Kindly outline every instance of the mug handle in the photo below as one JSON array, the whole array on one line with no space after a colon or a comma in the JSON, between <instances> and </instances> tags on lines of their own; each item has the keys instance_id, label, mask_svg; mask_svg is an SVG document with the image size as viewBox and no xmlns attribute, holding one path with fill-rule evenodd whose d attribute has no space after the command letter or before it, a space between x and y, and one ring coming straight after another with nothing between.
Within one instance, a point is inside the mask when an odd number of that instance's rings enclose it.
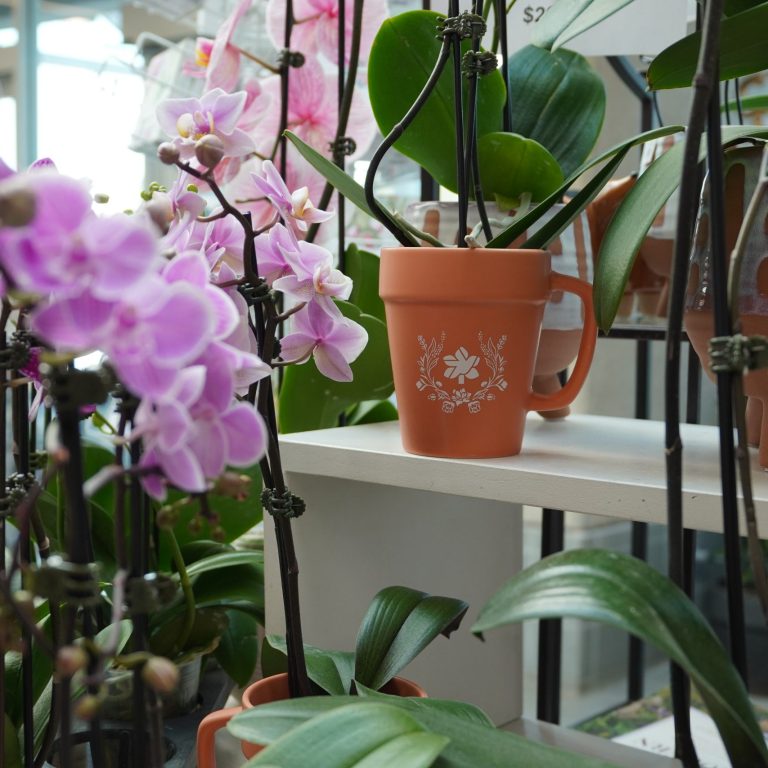
<instances>
[{"instance_id":1,"label":"mug handle","mask_svg":"<svg viewBox=\"0 0 768 768\"><path fill-rule=\"evenodd\" d=\"M571 276L553 272L550 275L550 289L573 293L578 296L584 307L584 325L578 354L573 371L563 388L554 393L546 395L533 393L528 403L527 410L544 411L561 409L571 404L581 389L590 368L596 345L597 329L592 302L592 286L585 281Z\"/></svg>"},{"instance_id":2,"label":"mug handle","mask_svg":"<svg viewBox=\"0 0 768 768\"><path fill-rule=\"evenodd\" d=\"M242 705L212 712L205 716L199 725L197 735L197 768L216 768L215 747L215 734L228 723L231 718L243 711Z\"/></svg>"}]
</instances>

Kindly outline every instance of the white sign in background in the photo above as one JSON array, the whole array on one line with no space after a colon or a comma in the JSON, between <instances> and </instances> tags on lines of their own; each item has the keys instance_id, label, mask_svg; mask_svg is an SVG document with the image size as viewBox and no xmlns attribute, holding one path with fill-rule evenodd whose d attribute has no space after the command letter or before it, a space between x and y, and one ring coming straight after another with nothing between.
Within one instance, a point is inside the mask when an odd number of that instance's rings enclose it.
<instances>
[{"instance_id":1,"label":"white sign in background","mask_svg":"<svg viewBox=\"0 0 768 768\"><path fill-rule=\"evenodd\" d=\"M654 55L688 33L689 0L636 0L596 26L566 43L564 47L588 56L629 55ZM555 0L517 0L508 14L508 36L510 53L531 43L531 36L536 24L553 4Z\"/></svg>"}]
</instances>

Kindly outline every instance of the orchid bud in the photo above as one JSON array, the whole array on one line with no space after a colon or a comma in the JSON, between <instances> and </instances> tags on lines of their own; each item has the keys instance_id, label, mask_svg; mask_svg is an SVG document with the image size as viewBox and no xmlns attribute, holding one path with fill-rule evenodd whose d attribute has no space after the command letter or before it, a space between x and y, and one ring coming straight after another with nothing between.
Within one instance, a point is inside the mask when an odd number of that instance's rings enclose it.
<instances>
[{"instance_id":1,"label":"orchid bud","mask_svg":"<svg viewBox=\"0 0 768 768\"><path fill-rule=\"evenodd\" d=\"M32 192L16 184L7 184L5 189L0 193L0 226L17 227L27 226L34 218L36 211L36 201Z\"/></svg>"},{"instance_id":2,"label":"orchid bud","mask_svg":"<svg viewBox=\"0 0 768 768\"><path fill-rule=\"evenodd\" d=\"M70 678L77 672L85 668L88 662L88 656L85 650L78 646L71 645L60 648L56 656L55 668L57 677L60 679Z\"/></svg>"},{"instance_id":3,"label":"orchid bud","mask_svg":"<svg viewBox=\"0 0 768 768\"><path fill-rule=\"evenodd\" d=\"M93 197L95 203L100 204L107 204L110 199L109 195L105 193L96 193Z\"/></svg>"},{"instance_id":4,"label":"orchid bud","mask_svg":"<svg viewBox=\"0 0 768 768\"><path fill-rule=\"evenodd\" d=\"M180 675L178 668L168 659L163 657L155 656L146 662L142 669L141 675L146 684L158 693L165 694L172 692L176 687L178 683Z\"/></svg>"},{"instance_id":5,"label":"orchid bud","mask_svg":"<svg viewBox=\"0 0 768 768\"><path fill-rule=\"evenodd\" d=\"M216 481L212 490L212 493L241 501L246 499L250 493L251 485L251 479L248 475L231 472L224 472Z\"/></svg>"},{"instance_id":6,"label":"orchid bud","mask_svg":"<svg viewBox=\"0 0 768 768\"><path fill-rule=\"evenodd\" d=\"M198 516L194 516L189 522L187 526L188 531L191 535L195 536L199 535L202 531L202 522Z\"/></svg>"},{"instance_id":7,"label":"orchid bud","mask_svg":"<svg viewBox=\"0 0 768 768\"><path fill-rule=\"evenodd\" d=\"M195 155L198 161L204 166L210 169L215 168L224 157L225 149L224 145L220 138L212 134L205 134L195 145Z\"/></svg>"},{"instance_id":8,"label":"orchid bud","mask_svg":"<svg viewBox=\"0 0 768 768\"><path fill-rule=\"evenodd\" d=\"M179 522L179 510L172 505L165 505L157 511L156 518L156 525L161 529L171 529Z\"/></svg>"},{"instance_id":9,"label":"orchid bud","mask_svg":"<svg viewBox=\"0 0 768 768\"><path fill-rule=\"evenodd\" d=\"M180 155L178 147L170 142L163 142L158 146L157 153L158 159L163 163L167 165L174 165L179 161Z\"/></svg>"},{"instance_id":10,"label":"orchid bud","mask_svg":"<svg viewBox=\"0 0 768 768\"><path fill-rule=\"evenodd\" d=\"M211 536L212 540L217 542L222 543L226 540L226 531L220 526L215 526L211 531Z\"/></svg>"},{"instance_id":11,"label":"orchid bud","mask_svg":"<svg viewBox=\"0 0 768 768\"><path fill-rule=\"evenodd\" d=\"M97 716L101 708L101 700L98 696L90 694L86 694L75 704L74 713L78 718L85 721L89 721Z\"/></svg>"}]
</instances>

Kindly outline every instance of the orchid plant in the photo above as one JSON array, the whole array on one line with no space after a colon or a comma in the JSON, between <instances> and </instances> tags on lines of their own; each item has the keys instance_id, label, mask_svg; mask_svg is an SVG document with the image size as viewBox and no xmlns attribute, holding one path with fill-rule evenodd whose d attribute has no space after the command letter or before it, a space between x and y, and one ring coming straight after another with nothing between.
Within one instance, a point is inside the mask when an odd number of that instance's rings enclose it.
<instances>
[{"instance_id":1,"label":"orchid plant","mask_svg":"<svg viewBox=\"0 0 768 768\"><path fill-rule=\"evenodd\" d=\"M339 385L348 384L377 320L344 303L355 288L311 230L333 217L326 205L314 205L323 188L302 158L280 152L279 82L299 63L283 119L322 150L338 128L316 108L329 104L330 83L318 59L326 49L320 20L330 7L305 23L321 41L303 56L258 79L244 80L239 65L249 57L231 39L251 0L241 1L208 48L203 40L197 47L206 87L200 97L172 99L158 106L157 119L169 139L157 149L160 159L178 171L168 188L152 183L135 212L101 216L87 183L58 173L52 162L41 162L21 174L0 163L0 283L3 330L15 330L5 360L20 388L32 381L38 391L31 420L43 402L57 413L46 432L47 467L42 476L19 464L29 491L14 511L21 535L12 571L0 574L3 612L32 647L38 669L54 673L54 716L33 740L30 727L23 728L24 752L47 751L58 718L63 733L71 732L71 693L85 688L75 714L92 722L95 762L103 746L98 725L103 682L112 658L134 671L135 686L149 707L136 713L139 730L148 729L152 738L139 746L151 764L160 764L160 729L156 696L172 687L179 673L156 653L178 658L200 637L198 619L212 607L258 616L260 557L209 542L201 548L178 546L179 523L194 500L201 510L189 525L207 524L212 538L224 539L217 498L249 496L247 476L230 471L260 465L264 507L275 516L285 591L289 670L294 694L308 692L298 607L297 569L291 535L291 518L302 513L304 504L285 487L277 441L272 372L303 363ZM30 599L11 587L32 530L42 559L33 589L69 612L54 646L45 635L45 623L60 623L58 611L33 618L21 608ZM112 460L91 462L93 451L81 442L79 420L91 417L112 444ZM108 563L92 526L101 516L100 499L110 488L113 564ZM346 117L364 151L374 131L365 102L353 97ZM222 567L252 581L223 588L205 579ZM171 602L148 570L173 566ZM68 573L76 571L92 585L89 601L69 588ZM100 589L90 565L98 552L113 582ZM118 405L116 421L96 408L111 391ZM1 722L0 740L14 751L13 722ZM101 354L99 367L80 371L78 361L93 352ZM132 639L123 632L127 595L131 598ZM252 673L240 664L238 677L244 683ZM8 647L20 648L13 629ZM31 691L38 704L44 690ZM46 537L49 522L57 534ZM20 421L18 435L30 428Z\"/></svg>"}]
</instances>

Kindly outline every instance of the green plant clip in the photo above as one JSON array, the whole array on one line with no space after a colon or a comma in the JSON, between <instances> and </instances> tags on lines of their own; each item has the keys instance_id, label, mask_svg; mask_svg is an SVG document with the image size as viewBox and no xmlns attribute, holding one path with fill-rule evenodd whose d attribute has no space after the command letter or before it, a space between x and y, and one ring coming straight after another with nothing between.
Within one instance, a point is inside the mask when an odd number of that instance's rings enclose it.
<instances>
[{"instance_id":1,"label":"green plant clip","mask_svg":"<svg viewBox=\"0 0 768 768\"><path fill-rule=\"evenodd\" d=\"M715 373L741 373L745 371L768 368L768 339L764 336L745 336L741 334L735 334L731 336L715 337L710 340L708 348L711 370Z\"/></svg>"},{"instance_id":2,"label":"green plant clip","mask_svg":"<svg viewBox=\"0 0 768 768\"><path fill-rule=\"evenodd\" d=\"M274 489L268 488L264 488L261 495L262 505L272 516L287 519L300 517L304 512L306 508L305 500L293 494L287 488L282 494L278 494Z\"/></svg>"}]
</instances>

